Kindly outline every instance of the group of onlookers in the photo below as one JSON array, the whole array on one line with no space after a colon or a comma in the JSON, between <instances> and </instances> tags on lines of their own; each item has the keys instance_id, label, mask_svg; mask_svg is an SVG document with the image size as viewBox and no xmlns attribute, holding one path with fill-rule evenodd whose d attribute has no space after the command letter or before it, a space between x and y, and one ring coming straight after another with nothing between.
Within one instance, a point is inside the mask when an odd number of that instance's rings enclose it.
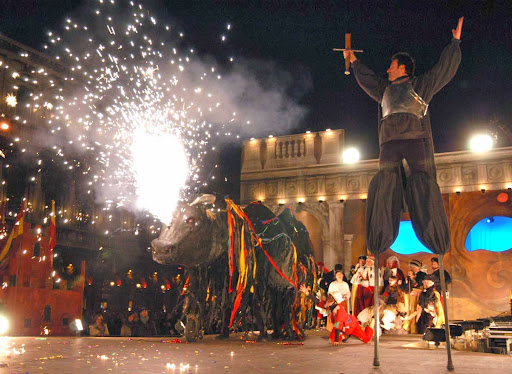
<instances>
[{"instance_id":1,"label":"group of onlookers","mask_svg":"<svg viewBox=\"0 0 512 374\"><path fill-rule=\"evenodd\" d=\"M90 336L113 336L136 337L165 336L169 336L176 335L174 328L176 321L170 313L156 313L154 318L150 317L150 313L147 309L143 309L139 312L133 312L126 315L119 313L112 312L110 313L106 312L98 313L93 317L88 330Z\"/></svg>"},{"instance_id":2,"label":"group of onlookers","mask_svg":"<svg viewBox=\"0 0 512 374\"><path fill-rule=\"evenodd\" d=\"M384 267L378 270L379 284L379 306L380 326L379 331L398 334L413 333L423 333L430 327L441 327L444 323L444 315L440 290L439 260L435 257L431 258L431 272L419 261L414 259L409 262L407 274L403 272L397 256L389 256ZM360 256L356 265L352 266L348 279L344 274L342 264L336 264L333 271L327 270L322 262L317 263L318 269L318 291L315 296L304 285L299 289L314 301L317 309L316 320L317 327L324 323L331 332L331 342L335 345L353 335L365 342L369 342L374 332L374 312L375 278L374 256ZM447 284L452 282L449 273L445 271L445 279Z\"/></svg>"}]
</instances>

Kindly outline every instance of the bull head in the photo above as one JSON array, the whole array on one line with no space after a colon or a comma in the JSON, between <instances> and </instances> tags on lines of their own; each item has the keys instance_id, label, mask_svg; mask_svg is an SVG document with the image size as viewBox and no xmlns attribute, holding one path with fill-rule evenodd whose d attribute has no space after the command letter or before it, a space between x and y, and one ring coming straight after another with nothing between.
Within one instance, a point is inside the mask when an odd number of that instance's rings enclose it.
<instances>
[{"instance_id":1,"label":"bull head","mask_svg":"<svg viewBox=\"0 0 512 374\"><path fill-rule=\"evenodd\" d=\"M164 227L160 236L152 241L152 253L154 261L164 264L178 264L188 266L210 263L222 254L227 236L226 213L212 211L212 206L215 202L215 195L201 195L190 204L184 203L179 203L169 227Z\"/></svg>"}]
</instances>

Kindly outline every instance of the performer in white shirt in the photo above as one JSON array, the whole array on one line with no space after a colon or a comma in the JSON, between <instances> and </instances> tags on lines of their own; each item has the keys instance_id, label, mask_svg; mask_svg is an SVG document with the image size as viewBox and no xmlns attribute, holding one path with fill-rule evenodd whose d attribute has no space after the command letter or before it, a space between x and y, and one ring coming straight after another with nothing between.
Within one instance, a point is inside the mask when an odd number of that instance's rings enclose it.
<instances>
[{"instance_id":1,"label":"performer in white shirt","mask_svg":"<svg viewBox=\"0 0 512 374\"><path fill-rule=\"evenodd\" d=\"M349 286L347 282L343 281L344 275L341 270L337 270L335 274L335 280L329 284L328 295L332 295L337 304L343 306L345 310L348 310L349 303L350 297L350 290Z\"/></svg>"}]
</instances>

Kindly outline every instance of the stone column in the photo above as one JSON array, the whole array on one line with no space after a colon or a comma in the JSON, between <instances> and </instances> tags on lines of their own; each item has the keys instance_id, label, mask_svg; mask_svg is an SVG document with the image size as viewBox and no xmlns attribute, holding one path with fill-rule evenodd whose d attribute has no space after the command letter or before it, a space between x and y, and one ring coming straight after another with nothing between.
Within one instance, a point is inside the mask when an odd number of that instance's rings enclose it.
<instances>
[{"instance_id":1,"label":"stone column","mask_svg":"<svg viewBox=\"0 0 512 374\"><path fill-rule=\"evenodd\" d=\"M344 234L343 256L343 267L346 274L348 273L352 264L352 246L354 234Z\"/></svg>"},{"instance_id":2,"label":"stone column","mask_svg":"<svg viewBox=\"0 0 512 374\"><path fill-rule=\"evenodd\" d=\"M331 243L329 237L330 236L322 235L323 255L324 262L326 267L333 270L334 264L332 257L332 250Z\"/></svg>"},{"instance_id":3,"label":"stone column","mask_svg":"<svg viewBox=\"0 0 512 374\"><path fill-rule=\"evenodd\" d=\"M337 263L342 263L343 257L344 234L343 225L343 213L344 203L339 202L335 201L328 201L329 211L328 219L329 229L330 254L326 257L330 260L328 264L332 267ZM326 254L324 251L324 256Z\"/></svg>"}]
</instances>

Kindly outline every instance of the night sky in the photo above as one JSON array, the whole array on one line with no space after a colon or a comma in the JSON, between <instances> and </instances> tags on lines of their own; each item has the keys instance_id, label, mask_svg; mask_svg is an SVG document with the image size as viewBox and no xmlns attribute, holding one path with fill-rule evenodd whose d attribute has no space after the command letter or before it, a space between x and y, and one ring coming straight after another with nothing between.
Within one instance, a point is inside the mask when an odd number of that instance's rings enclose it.
<instances>
[{"instance_id":1,"label":"night sky","mask_svg":"<svg viewBox=\"0 0 512 374\"><path fill-rule=\"evenodd\" d=\"M290 73L296 82L288 94L307 110L306 115L292 129L286 128L281 134L341 128L346 129L347 142L362 148L363 158L378 157L378 144L376 128L377 105L358 86L353 76L345 77L342 54L333 52L332 47L343 47L344 32L351 32L353 47L366 51L358 57L367 65L384 76L392 54L399 51L408 51L417 61L417 74L421 74L435 64L441 52L451 39L451 29L455 27L459 16L465 16L461 44L463 59L457 75L432 101L430 107L436 152L463 150L472 131L485 129L498 135L498 145L510 145L512 140L496 125L500 124L512 130L512 26L512 4L508 1L238 1L185 0L157 2L156 13L160 19L176 22L185 30L188 40L200 54L216 56L218 46L217 38L220 31L229 21L233 26L228 45L234 56L273 62L281 69ZM44 32L50 29L58 29L65 16L77 12L86 1L42 0L3 0L0 9L0 30L3 34L39 49L45 40ZM280 135L279 128L273 134Z\"/></svg>"}]
</instances>

